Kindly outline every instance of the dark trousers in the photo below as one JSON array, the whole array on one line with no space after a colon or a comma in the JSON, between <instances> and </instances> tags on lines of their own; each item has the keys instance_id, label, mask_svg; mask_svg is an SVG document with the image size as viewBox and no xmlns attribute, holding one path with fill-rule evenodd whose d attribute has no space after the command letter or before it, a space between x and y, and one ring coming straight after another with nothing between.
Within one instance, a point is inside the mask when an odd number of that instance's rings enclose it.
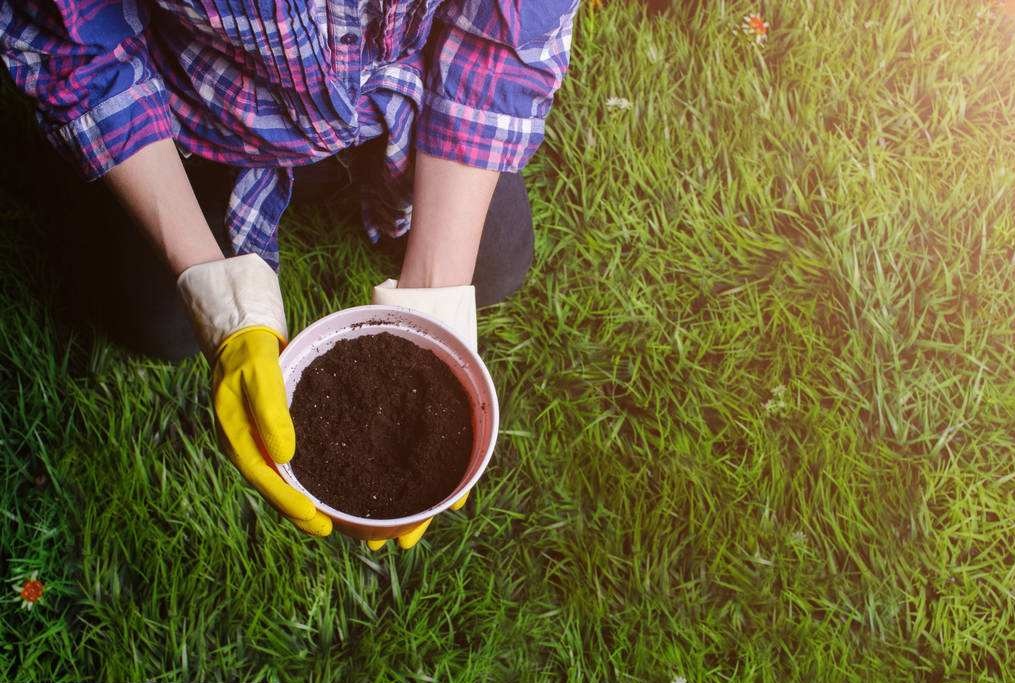
<instances>
[{"instance_id":1,"label":"dark trousers","mask_svg":"<svg viewBox=\"0 0 1015 683\"><path fill-rule=\"evenodd\" d=\"M67 302L75 322L92 326L117 343L143 355L174 362L199 352L171 272L102 182L84 184L61 159L50 160L45 178L38 179L52 187L61 187L53 241ZM523 180L519 174L501 174L484 226L473 282L479 307L500 302L521 286L532 263L533 239L531 210ZM202 208L226 255L231 253L223 223L233 172L230 168L201 160L184 163ZM296 170L293 203L331 201L344 187L336 158ZM405 240L400 238L387 245L400 262ZM62 182L54 183L53 173L63 176Z\"/></svg>"}]
</instances>

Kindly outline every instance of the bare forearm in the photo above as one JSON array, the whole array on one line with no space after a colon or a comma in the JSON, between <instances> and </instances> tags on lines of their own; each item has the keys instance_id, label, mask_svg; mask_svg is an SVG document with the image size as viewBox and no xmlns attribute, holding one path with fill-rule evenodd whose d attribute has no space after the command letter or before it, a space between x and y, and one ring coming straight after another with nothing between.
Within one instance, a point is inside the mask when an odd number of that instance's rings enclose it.
<instances>
[{"instance_id":1,"label":"bare forearm","mask_svg":"<svg viewBox=\"0 0 1015 683\"><path fill-rule=\"evenodd\" d=\"M399 281L399 287L437 287L471 284L484 223L499 172L473 168L458 163L418 153L415 166L412 227Z\"/></svg>"},{"instance_id":2,"label":"bare forearm","mask_svg":"<svg viewBox=\"0 0 1015 683\"><path fill-rule=\"evenodd\" d=\"M175 275L193 265L223 258L223 254L214 237L201 210L172 140L161 140L144 148L109 171L103 179L161 254Z\"/></svg>"}]
</instances>

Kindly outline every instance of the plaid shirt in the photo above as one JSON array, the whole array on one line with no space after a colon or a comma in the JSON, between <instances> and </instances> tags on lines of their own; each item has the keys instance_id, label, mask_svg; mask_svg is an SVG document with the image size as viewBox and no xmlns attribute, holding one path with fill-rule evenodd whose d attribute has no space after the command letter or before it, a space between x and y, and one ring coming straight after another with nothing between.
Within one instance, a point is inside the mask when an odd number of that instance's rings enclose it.
<instances>
[{"instance_id":1,"label":"plaid shirt","mask_svg":"<svg viewBox=\"0 0 1015 683\"><path fill-rule=\"evenodd\" d=\"M410 223L413 149L476 167L515 172L527 162L542 140L544 121L567 66L576 0L295 0L0 0L0 52L18 87L37 101L40 122L49 140L93 180L153 141L172 137L183 152L239 167L226 218L236 253L256 253L278 267L277 225L292 193L292 167L312 163L379 136L386 136L383 157L365 161L364 221L371 238L403 235Z\"/></svg>"}]
</instances>

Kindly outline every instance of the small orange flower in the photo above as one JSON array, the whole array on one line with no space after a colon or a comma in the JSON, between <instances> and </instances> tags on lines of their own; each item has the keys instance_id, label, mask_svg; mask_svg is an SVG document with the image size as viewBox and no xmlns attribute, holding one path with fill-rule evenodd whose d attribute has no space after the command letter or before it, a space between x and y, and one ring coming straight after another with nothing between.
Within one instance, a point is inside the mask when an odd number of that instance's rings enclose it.
<instances>
[{"instance_id":1,"label":"small orange flower","mask_svg":"<svg viewBox=\"0 0 1015 683\"><path fill-rule=\"evenodd\" d=\"M28 578L24 580L20 588L13 589L19 594L22 608L31 610L42 596L45 590L44 584L38 580L38 572L34 571Z\"/></svg>"},{"instance_id":2,"label":"small orange flower","mask_svg":"<svg viewBox=\"0 0 1015 683\"><path fill-rule=\"evenodd\" d=\"M765 43L768 37L769 25L760 14L752 14L744 17L741 29L747 35L753 37L754 41L760 45Z\"/></svg>"}]
</instances>

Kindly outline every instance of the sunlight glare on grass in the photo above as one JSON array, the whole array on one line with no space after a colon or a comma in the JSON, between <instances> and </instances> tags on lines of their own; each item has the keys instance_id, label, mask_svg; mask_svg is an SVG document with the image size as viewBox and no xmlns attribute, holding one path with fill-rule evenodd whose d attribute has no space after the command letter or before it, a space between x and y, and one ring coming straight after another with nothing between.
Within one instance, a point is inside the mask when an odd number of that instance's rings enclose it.
<instances>
[{"instance_id":1,"label":"sunlight glare on grass","mask_svg":"<svg viewBox=\"0 0 1015 683\"><path fill-rule=\"evenodd\" d=\"M46 593L32 611L22 610L12 589L0 606L0 679L27 682L80 681L777 681L1012 680L1015 511L1015 87L1015 50L1004 6L942 0L747 3L675 2L668 12L648 17L636 3L608 2L582 10L571 71L549 120L546 144L526 171L536 227L536 259L528 284L509 301L480 313L480 349L501 395L502 431L491 467L464 510L439 515L417 549L374 553L340 535L321 541L301 536L243 483L216 447L203 359L174 367L132 358L104 343L67 342L46 299L52 292L32 242L46 225L5 182L0 201L4 237L0 242L0 421L3 578L14 582L37 571ZM340 216L295 210L282 223L282 286L292 331L340 307L363 303L388 267ZM766 25L763 44L743 32L744 18L758 13Z\"/></svg>"}]
</instances>

